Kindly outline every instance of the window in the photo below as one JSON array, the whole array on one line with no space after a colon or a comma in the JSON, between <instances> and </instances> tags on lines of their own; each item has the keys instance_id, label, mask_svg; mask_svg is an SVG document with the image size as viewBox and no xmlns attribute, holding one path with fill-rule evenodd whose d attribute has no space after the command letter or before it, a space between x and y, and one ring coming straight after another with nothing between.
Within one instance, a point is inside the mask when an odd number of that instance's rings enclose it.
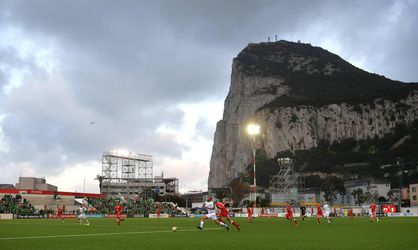
<instances>
[{"instance_id":1,"label":"window","mask_svg":"<svg viewBox=\"0 0 418 250\"><path fill-rule=\"evenodd\" d=\"M417 200L417 196L415 194L413 197L413 200Z\"/></svg>"},{"instance_id":2,"label":"window","mask_svg":"<svg viewBox=\"0 0 418 250\"><path fill-rule=\"evenodd\" d=\"M412 192L416 192L416 187L412 187Z\"/></svg>"}]
</instances>

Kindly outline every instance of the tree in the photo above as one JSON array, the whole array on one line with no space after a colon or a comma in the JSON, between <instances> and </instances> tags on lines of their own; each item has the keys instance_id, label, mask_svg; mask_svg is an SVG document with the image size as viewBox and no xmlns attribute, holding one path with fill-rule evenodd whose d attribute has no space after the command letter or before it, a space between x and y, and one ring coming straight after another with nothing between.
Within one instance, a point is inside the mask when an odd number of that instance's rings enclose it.
<instances>
[{"instance_id":1,"label":"tree","mask_svg":"<svg viewBox=\"0 0 418 250\"><path fill-rule=\"evenodd\" d=\"M236 179L232 181L230 185L232 192L232 197L236 204L237 203L245 196L245 195L249 193L250 189L250 187L248 183L244 182L240 182L240 181ZM235 203L234 205L236 205Z\"/></svg>"},{"instance_id":2,"label":"tree","mask_svg":"<svg viewBox=\"0 0 418 250\"><path fill-rule=\"evenodd\" d=\"M344 181L343 179L333 176L329 176L324 179L324 180L321 186L321 190L324 194L324 197L326 201L332 203L332 200L335 199L337 194L345 194Z\"/></svg>"},{"instance_id":3,"label":"tree","mask_svg":"<svg viewBox=\"0 0 418 250\"><path fill-rule=\"evenodd\" d=\"M268 207L270 206L270 202L266 199L259 197L257 197L256 200L257 207Z\"/></svg>"},{"instance_id":4,"label":"tree","mask_svg":"<svg viewBox=\"0 0 418 250\"><path fill-rule=\"evenodd\" d=\"M95 179L96 180L100 181L99 182L99 188L101 194L102 192L102 183L105 177L100 175L97 175Z\"/></svg>"},{"instance_id":5,"label":"tree","mask_svg":"<svg viewBox=\"0 0 418 250\"><path fill-rule=\"evenodd\" d=\"M217 189L216 191L215 189L215 195L217 200L221 201L228 196L228 195L226 191L221 189Z\"/></svg>"},{"instance_id":6,"label":"tree","mask_svg":"<svg viewBox=\"0 0 418 250\"><path fill-rule=\"evenodd\" d=\"M366 202L371 195L369 192L365 192L361 189L359 188L352 191L352 194L354 198L356 206L357 205L361 205Z\"/></svg>"},{"instance_id":7,"label":"tree","mask_svg":"<svg viewBox=\"0 0 418 250\"><path fill-rule=\"evenodd\" d=\"M381 204L382 202L386 202L389 200L385 198L386 197L380 196L379 198L378 196L378 200Z\"/></svg>"}]
</instances>

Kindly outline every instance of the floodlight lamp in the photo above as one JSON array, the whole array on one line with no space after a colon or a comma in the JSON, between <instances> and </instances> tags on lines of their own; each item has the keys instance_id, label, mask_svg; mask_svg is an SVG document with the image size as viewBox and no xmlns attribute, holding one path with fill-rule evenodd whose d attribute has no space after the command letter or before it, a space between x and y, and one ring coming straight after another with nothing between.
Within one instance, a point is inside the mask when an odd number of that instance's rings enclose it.
<instances>
[{"instance_id":1,"label":"floodlight lamp","mask_svg":"<svg viewBox=\"0 0 418 250\"><path fill-rule=\"evenodd\" d=\"M122 149L114 149L113 152L114 153L120 156L127 156L129 155L129 151Z\"/></svg>"},{"instance_id":2,"label":"floodlight lamp","mask_svg":"<svg viewBox=\"0 0 418 250\"><path fill-rule=\"evenodd\" d=\"M247 127L247 132L251 135L258 135L260 132L260 126L256 124L249 124Z\"/></svg>"}]
</instances>

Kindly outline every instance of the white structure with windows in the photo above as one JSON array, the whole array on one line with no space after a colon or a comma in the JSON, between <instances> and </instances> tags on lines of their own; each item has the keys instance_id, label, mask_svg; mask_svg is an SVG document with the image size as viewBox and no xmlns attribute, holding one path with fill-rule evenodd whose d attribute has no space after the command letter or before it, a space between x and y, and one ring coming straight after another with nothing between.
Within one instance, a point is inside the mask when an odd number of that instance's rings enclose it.
<instances>
[{"instance_id":1,"label":"white structure with windows","mask_svg":"<svg viewBox=\"0 0 418 250\"><path fill-rule=\"evenodd\" d=\"M418 206L418 193L417 191L418 187L418 183L416 184L410 184L409 189L410 190L409 194L410 198L410 202L411 206Z\"/></svg>"},{"instance_id":2,"label":"white structure with windows","mask_svg":"<svg viewBox=\"0 0 418 250\"><path fill-rule=\"evenodd\" d=\"M391 189L389 181L383 180L379 180L372 178L365 179L353 180L344 182L344 187L346 191L344 197L344 204L352 205L356 205L355 199L353 195L353 191L360 189L364 192L363 193L368 195L368 202L374 201L376 202L379 197L383 197L387 198L388 193Z\"/></svg>"}]
</instances>

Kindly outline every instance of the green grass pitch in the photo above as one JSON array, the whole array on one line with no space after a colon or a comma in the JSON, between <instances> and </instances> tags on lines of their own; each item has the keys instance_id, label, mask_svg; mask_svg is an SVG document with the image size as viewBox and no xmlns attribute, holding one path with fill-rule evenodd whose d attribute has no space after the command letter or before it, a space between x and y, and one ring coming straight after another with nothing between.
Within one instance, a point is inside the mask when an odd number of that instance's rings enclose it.
<instances>
[{"instance_id":1,"label":"green grass pitch","mask_svg":"<svg viewBox=\"0 0 418 250\"><path fill-rule=\"evenodd\" d=\"M115 219L90 219L91 226L79 226L78 221L74 219L67 219L64 223L54 220L0 220L0 249L168 249L270 249L411 249L418 249L418 218L383 218L378 222L370 223L367 218L355 218L351 220L344 218L334 218L333 223L329 225L324 221L317 225L314 219L308 219L296 226L282 218L256 218L251 225L246 218L236 218L241 225L241 232L238 232L231 224L231 230L228 232L215 225L212 221L206 221L203 232L195 228L200 219L196 218L143 219L126 219L121 226L117 226ZM171 229L174 225L178 228L175 233Z\"/></svg>"}]
</instances>

